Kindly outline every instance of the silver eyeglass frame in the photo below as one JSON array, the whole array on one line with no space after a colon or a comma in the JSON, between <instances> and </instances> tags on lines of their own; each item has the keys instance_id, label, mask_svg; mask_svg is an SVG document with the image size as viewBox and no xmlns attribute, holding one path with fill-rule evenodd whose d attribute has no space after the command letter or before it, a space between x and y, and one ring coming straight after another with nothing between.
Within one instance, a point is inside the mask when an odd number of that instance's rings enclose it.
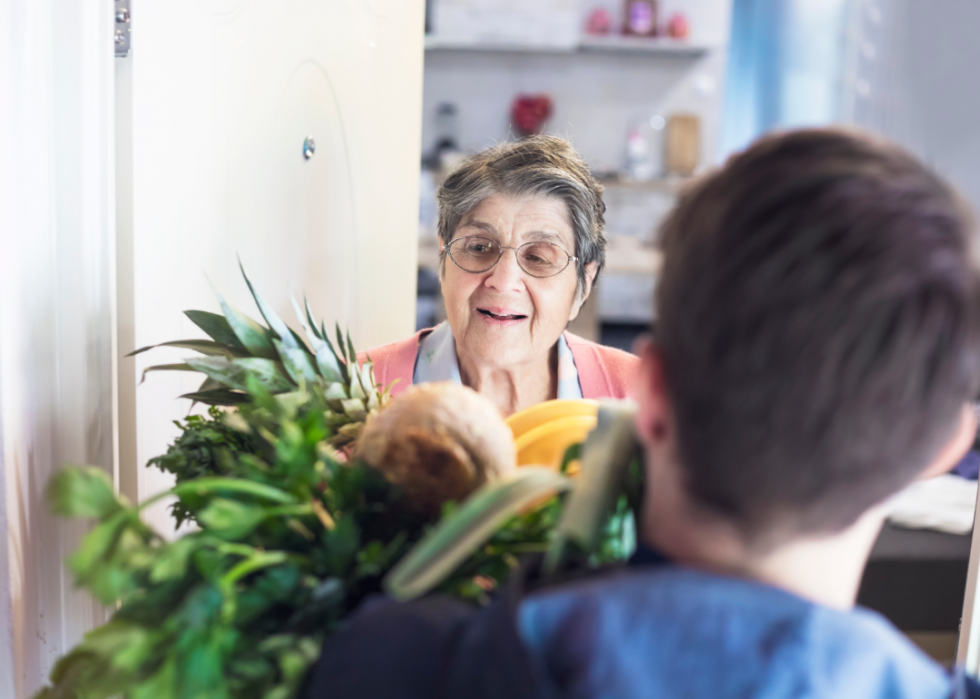
<instances>
[{"instance_id":1,"label":"silver eyeglass frame","mask_svg":"<svg viewBox=\"0 0 980 699\"><path fill-rule=\"evenodd\" d=\"M578 261L578 257L570 254L563 248L556 244L548 241L530 241L519 246L503 246L491 239L480 236L462 236L453 239L447 244L441 245L440 251L446 253L458 268L468 273L475 274L483 274L494 268L501 260L505 250L514 250L517 264L522 271L534 278L544 279L556 276L569 267L573 261ZM543 242L557 248L567 255L568 259L566 265L556 272L545 276L537 276L524 268L520 261L519 250L528 245L538 244ZM451 248L455 242L469 239L485 240L498 248L499 252L497 260L483 271L473 271L463 268L453 256Z\"/></svg>"}]
</instances>

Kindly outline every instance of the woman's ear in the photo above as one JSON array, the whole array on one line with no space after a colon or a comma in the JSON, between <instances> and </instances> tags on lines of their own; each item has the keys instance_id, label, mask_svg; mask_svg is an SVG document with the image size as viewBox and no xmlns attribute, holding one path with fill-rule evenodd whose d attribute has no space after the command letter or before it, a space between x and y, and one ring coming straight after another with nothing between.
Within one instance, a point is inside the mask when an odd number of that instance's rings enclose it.
<instances>
[{"instance_id":1,"label":"woman's ear","mask_svg":"<svg viewBox=\"0 0 980 699\"><path fill-rule=\"evenodd\" d=\"M919 475L919 480L924 480L948 473L957 465L973 444L977 431L977 416L971 405L964 405L959 423L955 432L926 469Z\"/></svg>"},{"instance_id":2,"label":"woman's ear","mask_svg":"<svg viewBox=\"0 0 980 699\"><path fill-rule=\"evenodd\" d=\"M593 284L597 269L597 262L590 262L585 267L585 283L581 293L578 294L570 310L569 319L569 323L576 318L582 306L589 296L592 290Z\"/></svg>"}]
</instances>

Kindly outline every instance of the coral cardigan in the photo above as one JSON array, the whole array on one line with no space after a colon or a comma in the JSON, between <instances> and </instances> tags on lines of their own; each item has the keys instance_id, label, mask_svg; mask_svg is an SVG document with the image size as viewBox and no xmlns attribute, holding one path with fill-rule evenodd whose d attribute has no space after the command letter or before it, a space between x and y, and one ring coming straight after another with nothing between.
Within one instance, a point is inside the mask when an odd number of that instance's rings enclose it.
<instances>
[{"instance_id":1,"label":"coral cardigan","mask_svg":"<svg viewBox=\"0 0 980 699\"><path fill-rule=\"evenodd\" d=\"M574 359L583 395L586 399L605 398L615 398L620 399L628 397L630 385L635 381L639 366L639 358L621 350L600 345L565 331L565 338ZM432 329L427 329L418 332L406 339L387 344L358 355L358 360L362 363L368 355L373 362L376 381L379 386L385 386L396 380L400 380L392 387L391 395L397 395L412 385L420 339Z\"/></svg>"}]
</instances>

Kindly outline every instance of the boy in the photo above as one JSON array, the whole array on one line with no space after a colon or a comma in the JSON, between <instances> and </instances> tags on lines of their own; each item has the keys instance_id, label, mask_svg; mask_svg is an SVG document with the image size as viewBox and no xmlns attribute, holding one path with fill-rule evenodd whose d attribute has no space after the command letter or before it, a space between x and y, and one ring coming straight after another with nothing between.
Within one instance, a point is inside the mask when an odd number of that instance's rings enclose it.
<instances>
[{"instance_id":1,"label":"boy","mask_svg":"<svg viewBox=\"0 0 980 699\"><path fill-rule=\"evenodd\" d=\"M637 432L645 453L645 498L639 533L642 545L628 567L515 597L508 594L479 612L440 598L370 608L326 645L310 696L461 697L944 697L971 694L976 685L947 674L874 613L853 608L862 570L885 516L882 503L909 483L950 469L971 444L976 427L968 402L980 386L980 278L973 258L972 223L966 208L942 180L894 146L840 131L811 130L766 137L685 193L662 228L665 268L658 282L656 340L639 344L642 367L637 382Z\"/></svg>"}]
</instances>

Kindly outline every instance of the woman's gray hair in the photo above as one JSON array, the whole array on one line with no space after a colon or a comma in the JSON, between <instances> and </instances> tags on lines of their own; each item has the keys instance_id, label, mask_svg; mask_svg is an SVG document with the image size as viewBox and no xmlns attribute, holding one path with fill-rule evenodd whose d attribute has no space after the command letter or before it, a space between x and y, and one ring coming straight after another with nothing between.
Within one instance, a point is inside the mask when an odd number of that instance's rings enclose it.
<instances>
[{"instance_id":1,"label":"woman's gray hair","mask_svg":"<svg viewBox=\"0 0 980 699\"><path fill-rule=\"evenodd\" d=\"M602 198L603 187L595 180L581 156L566 140L552 136L533 136L516 142L495 145L465 159L448 177L438 191L439 213L438 233L444 247L448 245L464 216L488 197L498 194L520 197L539 195L559 198L565 204L574 233L579 295L586 289L586 264L597 263L593 282L598 278L605 261L604 213L606 208ZM446 252L440 254L440 272L444 269Z\"/></svg>"}]
</instances>

